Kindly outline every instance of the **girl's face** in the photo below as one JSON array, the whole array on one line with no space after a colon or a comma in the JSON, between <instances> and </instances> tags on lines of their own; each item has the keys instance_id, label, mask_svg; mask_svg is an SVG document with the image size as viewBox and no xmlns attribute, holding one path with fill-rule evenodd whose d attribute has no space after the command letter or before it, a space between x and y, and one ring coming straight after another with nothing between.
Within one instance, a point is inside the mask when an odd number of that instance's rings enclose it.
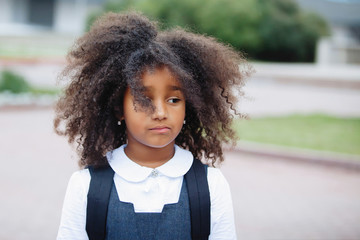
<instances>
[{"instance_id":1,"label":"girl's face","mask_svg":"<svg viewBox=\"0 0 360 240\"><path fill-rule=\"evenodd\" d=\"M125 93L123 105L124 113L124 117L127 128L127 132L128 146L135 145L145 146L155 148L161 148L175 143L175 139L182 128L185 115L185 99L179 83L175 77L174 77L166 66L161 68L156 68L154 72L147 71L143 74L142 79L143 86L145 87L145 95L151 99L152 103L155 108L154 112L150 113L137 108L135 110L134 99L128 87Z\"/></svg>"}]
</instances>

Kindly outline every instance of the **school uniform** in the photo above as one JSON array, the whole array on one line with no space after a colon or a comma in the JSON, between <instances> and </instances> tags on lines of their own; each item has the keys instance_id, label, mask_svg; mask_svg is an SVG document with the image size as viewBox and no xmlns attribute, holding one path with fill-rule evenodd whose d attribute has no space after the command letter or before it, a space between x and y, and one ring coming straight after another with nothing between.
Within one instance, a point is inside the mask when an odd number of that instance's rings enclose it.
<instances>
[{"instance_id":1,"label":"school uniform","mask_svg":"<svg viewBox=\"0 0 360 240\"><path fill-rule=\"evenodd\" d=\"M111 168L115 171L113 187L111 191L107 220L107 239L191 239L191 225L189 204L184 176L191 166L193 159L192 153L175 145L174 157L161 166L154 169L141 166L129 159L124 153L124 145L106 154ZM87 194L89 189L90 177L88 168L74 173L70 179L64 202L61 221L57 239L88 239L85 228L86 219ZM211 230L209 239L236 239L232 204L230 190L227 182L219 169L209 167L207 176L209 186L211 205Z\"/></svg>"}]
</instances>

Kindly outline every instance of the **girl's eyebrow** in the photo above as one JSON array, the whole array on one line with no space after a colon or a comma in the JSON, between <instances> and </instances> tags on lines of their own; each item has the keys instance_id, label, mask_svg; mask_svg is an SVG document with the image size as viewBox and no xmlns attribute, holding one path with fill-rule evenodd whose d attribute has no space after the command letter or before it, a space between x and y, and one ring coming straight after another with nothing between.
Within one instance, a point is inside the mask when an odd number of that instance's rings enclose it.
<instances>
[{"instance_id":1,"label":"girl's eyebrow","mask_svg":"<svg viewBox=\"0 0 360 240\"><path fill-rule=\"evenodd\" d=\"M178 86L173 85L168 87L170 90L177 91L182 91L182 88Z\"/></svg>"}]
</instances>

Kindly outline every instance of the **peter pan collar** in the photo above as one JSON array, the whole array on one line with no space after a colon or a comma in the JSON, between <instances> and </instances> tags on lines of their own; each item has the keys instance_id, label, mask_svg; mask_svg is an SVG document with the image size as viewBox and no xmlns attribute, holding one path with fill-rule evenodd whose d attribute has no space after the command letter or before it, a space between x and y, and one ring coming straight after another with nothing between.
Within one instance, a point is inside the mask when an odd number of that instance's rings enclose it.
<instances>
[{"instance_id":1,"label":"peter pan collar","mask_svg":"<svg viewBox=\"0 0 360 240\"><path fill-rule=\"evenodd\" d=\"M119 175L126 180L132 182L140 182L144 180L148 177L154 172L153 168L145 167L138 164L133 161L125 154L124 149L127 145L122 145L122 146L106 154L108 161L112 169ZM193 161L193 157L192 153L179 147L175 144L175 153L173 157L168 161L164 164L156 168L155 170L158 174L162 174L166 176L176 178L184 175L189 170L191 166Z\"/></svg>"}]
</instances>

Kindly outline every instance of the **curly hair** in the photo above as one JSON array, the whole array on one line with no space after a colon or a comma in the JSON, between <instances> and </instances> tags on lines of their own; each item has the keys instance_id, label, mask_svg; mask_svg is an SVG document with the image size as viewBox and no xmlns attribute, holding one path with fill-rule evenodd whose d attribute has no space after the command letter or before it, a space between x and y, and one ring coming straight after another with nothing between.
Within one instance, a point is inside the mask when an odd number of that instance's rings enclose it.
<instances>
[{"instance_id":1,"label":"curly hair","mask_svg":"<svg viewBox=\"0 0 360 240\"><path fill-rule=\"evenodd\" d=\"M67 136L69 143L77 143L77 150L80 156L79 166L95 166L108 165L105 154L127 142L125 124L117 125L117 116L123 112L123 96L128 87L134 97L134 101L140 105L144 111L153 111L154 107L149 99L144 95L141 77L144 71L166 66L177 79L181 85L186 99L186 111L185 115L186 123L174 142L183 148L187 149L196 157L200 159L204 157L214 165L216 161L223 161L222 143L235 143L236 136L231 127L232 120L234 115L242 116L236 109L238 97L243 95L241 88L249 71L239 71L239 64L247 65L242 55L236 52L230 47L217 42L214 38L194 34L178 28L167 31L159 31L156 22L151 21L140 13L132 12L122 14L108 13L97 20L89 32L77 40L67 56L67 65L63 72L62 77L70 80L63 95L57 103L54 127L57 134Z\"/></svg>"}]
</instances>

